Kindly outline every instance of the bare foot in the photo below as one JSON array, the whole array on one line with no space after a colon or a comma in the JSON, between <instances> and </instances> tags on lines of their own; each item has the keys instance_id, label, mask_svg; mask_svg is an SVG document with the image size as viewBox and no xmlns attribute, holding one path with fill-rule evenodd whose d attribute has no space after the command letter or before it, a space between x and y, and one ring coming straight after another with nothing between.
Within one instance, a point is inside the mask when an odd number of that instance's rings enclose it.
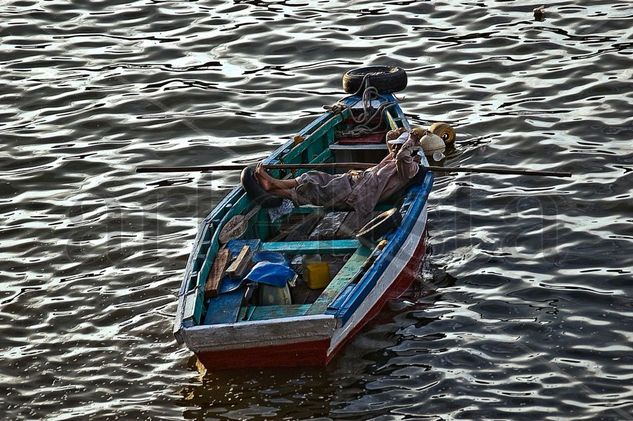
<instances>
[{"instance_id":1,"label":"bare foot","mask_svg":"<svg viewBox=\"0 0 633 421\"><path fill-rule=\"evenodd\" d=\"M272 189L273 185L271 181L272 177L267 173L266 172L261 163L258 163L255 171L255 175L259 183L262 187L264 190L268 191Z\"/></svg>"}]
</instances>

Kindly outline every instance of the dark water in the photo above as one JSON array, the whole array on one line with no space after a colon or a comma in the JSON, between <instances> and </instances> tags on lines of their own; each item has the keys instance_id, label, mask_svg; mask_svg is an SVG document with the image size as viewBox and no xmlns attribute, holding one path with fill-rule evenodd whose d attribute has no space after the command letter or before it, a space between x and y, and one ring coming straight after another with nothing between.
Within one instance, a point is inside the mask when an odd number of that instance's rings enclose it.
<instances>
[{"instance_id":1,"label":"dark water","mask_svg":"<svg viewBox=\"0 0 633 421\"><path fill-rule=\"evenodd\" d=\"M542 2L504 1L221 1L19 1L0 3L0 246L2 285L0 296L0 390L3 419L247 419L251 418L428 419L633 419L633 200L633 84L633 4L628 1L557 1L547 7L545 22L534 22L531 10ZM189 351L176 345L171 333L177 291L198 222L237 180L237 174L136 175L135 166L251 162L264 157L341 96L340 77L349 67L391 63L407 68L410 80L401 102L413 124L447 120L459 130L459 150L447 163L573 171L574 179L463 175L438 178L430 202L430 253L422 292L396 304L358 336L327 369L256 371L198 375Z\"/></svg>"}]
</instances>

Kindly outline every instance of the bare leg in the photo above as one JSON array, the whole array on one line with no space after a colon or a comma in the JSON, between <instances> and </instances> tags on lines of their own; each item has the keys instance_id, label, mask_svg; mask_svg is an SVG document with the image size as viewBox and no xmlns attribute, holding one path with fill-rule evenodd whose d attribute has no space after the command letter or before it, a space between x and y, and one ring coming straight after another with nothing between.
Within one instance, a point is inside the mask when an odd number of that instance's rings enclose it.
<instances>
[{"instance_id":1,"label":"bare leg","mask_svg":"<svg viewBox=\"0 0 633 421\"><path fill-rule=\"evenodd\" d=\"M289 179L279 180L275 179L278 188L281 189L291 189L297 187L298 183L296 179Z\"/></svg>"},{"instance_id":2,"label":"bare leg","mask_svg":"<svg viewBox=\"0 0 633 421\"><path fill-rule=\"evenodd\" d=\"M256 169L255 174L259 182L263 189L272 193L277 194L272 190L286 190L291 189L297 186L298 182L294 179L282 180L276 179L269 175L264 169L260 163Z\"/></svg>"}]
</instances>

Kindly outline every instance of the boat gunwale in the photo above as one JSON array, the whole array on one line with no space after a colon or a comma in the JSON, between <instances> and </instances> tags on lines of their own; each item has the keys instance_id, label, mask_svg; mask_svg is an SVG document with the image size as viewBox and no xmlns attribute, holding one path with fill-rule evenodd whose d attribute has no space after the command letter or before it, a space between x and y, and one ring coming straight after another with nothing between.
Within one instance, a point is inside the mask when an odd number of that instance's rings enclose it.
<instances>
[{"instance_id":1,"label":"boat gunwale","mask_svg":"<svg viewBox=\"0 0 633 421\"><path fill-rule=\"evenodd\" d=\"M387 244L385 248L359 281L357 285L350 293L345 301L341 304L341 308L335 313L336 317L342 320L343 324L347 323L351 316L355 311L378 281L386 269L405 242L424 209L433 185L434 177L432 173L427 171L423 182L411 188L406 197L403 206L408 204L409 206L405 213L404 218L401 224L390 236Z\"/></svg>"}]
</instances>

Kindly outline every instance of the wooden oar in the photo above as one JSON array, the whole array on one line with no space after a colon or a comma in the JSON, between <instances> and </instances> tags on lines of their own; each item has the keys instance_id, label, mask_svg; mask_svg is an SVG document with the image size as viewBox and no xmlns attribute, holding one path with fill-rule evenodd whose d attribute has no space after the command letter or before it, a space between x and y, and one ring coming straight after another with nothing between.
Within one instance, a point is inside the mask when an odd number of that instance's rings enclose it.
<instances>
[{"instance_id":1,"label":"wooden oar","mask_svg":"<svg viewBox=\"0 0 633 421\"><path fill-rule=\"evenodd\" d=\"M233 239L236 239L242 236L246 231L248 224L249 220L261 209L261 206L257 205L250 211L245 215L237 215L232 218L225 224L220 232L219 237L219 241L222 245Z\"/></svg>"},{"instance_id":2,"label":"wooden oar","mask_svg":"<svg viewBox=\"0 0 633 421\"><path fill-rule=\"evenodd\" d=\"M448 173L453 172L485 173L494 174L503 174L535 176L572 177L570 172L543 171L507 169L503 168L477 167L454 167L426 166L425 168L431 171ZM136 173L161 173L184 172L201 172L242 170L247 166L240 164L227 164L223 165L196 166L178 167L140 167L136 169ZM366 169L374 166L377 164L367 163L350 162L348 163L323 163L311 164L307 163L297 164L270 164L262 165L266 169L311 169L316 170L339 169Z\"/></svg>"}]
</instances>

